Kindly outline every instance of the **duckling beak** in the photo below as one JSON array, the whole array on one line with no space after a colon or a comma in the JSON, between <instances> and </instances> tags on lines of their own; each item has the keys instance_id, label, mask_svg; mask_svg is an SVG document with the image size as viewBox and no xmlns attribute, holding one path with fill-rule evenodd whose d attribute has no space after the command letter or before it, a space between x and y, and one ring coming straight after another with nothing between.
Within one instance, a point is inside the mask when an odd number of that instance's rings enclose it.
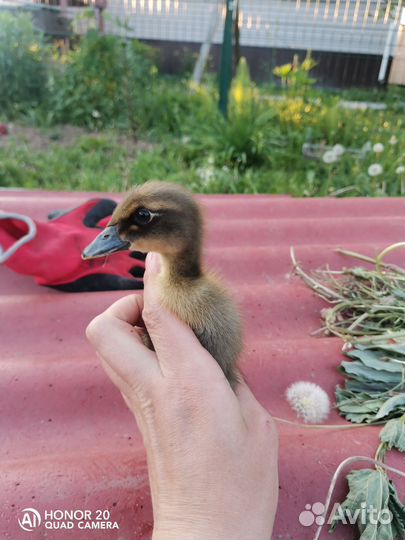
<instances>
[{"instance_id":1,"label":"duckling beak","mask_svg":"<svg viewBox=\"0 0 405 540\"><path fill-rule=\"evenodd\" d=\"M108 226L82 251L82 259L84 260L102 257L115 252L128 249L130 245L130 242L121 239L118 233L118 229L116 225L112 226Z\"/></svg>"}]
</instances>

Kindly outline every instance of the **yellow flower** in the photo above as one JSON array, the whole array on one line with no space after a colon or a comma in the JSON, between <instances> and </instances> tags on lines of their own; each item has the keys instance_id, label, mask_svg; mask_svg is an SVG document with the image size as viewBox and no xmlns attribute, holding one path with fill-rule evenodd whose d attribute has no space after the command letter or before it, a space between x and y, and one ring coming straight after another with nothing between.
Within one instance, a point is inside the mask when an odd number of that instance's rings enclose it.
<instances>
[{"instance_id":1,"label":"yellow flower","mask_svg":"<svg viewBox=\"0 0 405 540\"><path fill-rule=\"evenodd\" d=\"M240 105L243 101L244 94L243 89L243 85L241 84L235 84L232 90L232 96L237 105Z\"/></svg>"},{"instance_id":2,"label":"yellow flower","mask_svg":"<svg viewBox=\"0 0 405 540\"><path fill-rule=\"evenodd\" d=\"M242 57L238 65L237 71L231 87L231 94L232 104L235 112L240 113L247 112L249 108L257 99L254 86L250 78L249 69L246 60Z\"/></svg>"},{"instance_id":3,"label":"yellow flower","mask_svg":"<svg viewBox=\"0 0 405 540\"><path fill-rule=\"evenodd\" d=\"M301 66L302 69L307 72L314 68L317 64L317 62L312 59L310 55L308 56L307 54L307 56L302 63Z\"/></svg>"},{"instance_id":4,"label":"yellow flower","mask_svg":"<svg viewBox=\"0 0 405 540\"><path fill-rule=\"evenodd\" d=\"M289 63L279 66L278 66L273 69L273 73L277 76L281 77L282 78L287 77L292 70L293 67L291 63Z\"/></svg>"}]
</instances>

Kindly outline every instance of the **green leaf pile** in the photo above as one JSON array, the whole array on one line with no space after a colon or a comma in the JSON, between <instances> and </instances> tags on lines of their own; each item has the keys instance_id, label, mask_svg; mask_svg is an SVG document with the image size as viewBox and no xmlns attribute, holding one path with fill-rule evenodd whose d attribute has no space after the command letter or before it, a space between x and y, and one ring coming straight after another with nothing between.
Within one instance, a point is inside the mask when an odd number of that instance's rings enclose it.
<instances>
[{"instance_id":1,"label":"green leaf pile","mask_svg":"<svg viewBox=\"0 0 405 540\"><path fill-rule=\"evenodd\" d=\"M359 540L393 540L405 538L405 509L400 501L395 487L389 480L385 472L379 469L364 469L350 472L347 477L349 485L349 492L346 499L336 510L331 522L330 533L334 530L338 523L352 523L356 520L360 534Z\"/></svg>"},{"instance_id":2,"label":"green leaf pile","mask_svg":"<svg viewBox=\"0 0 405 540\"><path fill-rule=\"evenodd\" d=\"M343 503L334 507L330 530L332 533L338 524L357 523L360 534L359 540L405 540L405 508L399 499L395 486L389 478L384 466L385 454L391 450L405 451L405 272L401 267L382 263L383 256L394 250L405 247L405 241L387 247L374 259L354 252L339 250L343 254L371 263L375 263L375 271L362 268L345 268L340 271L320 269L310 275L303 271L296 261L293 248L291 254L295 271L316 294L335 306L321 311L324 324L322 331L328 335L340 336L346 343L343 349L348 360L343 360L338 368L345 378L344 385L336 387L336 406L342 416L348 421L358 424L385 424L380 433L380 443L374 456L375 468L352 471L347 477L350 491Z\"/></svg>"},{"instance_id":3,"label":"green leaf pile","mask_svg":"<svg viewBox=\"0 0 405 540\"><path fill-rule=\"evenodd\" d=\"M342 362L339 369L346 377L344 388L338 386L336 390L336 403L341 414L349 421L356 423L371 423L398 417L405 414L405 346L399 343L383 344L372 343L368 345L358 344L344 354L352 360Z\"/></svg>"},{"instance_id":4,"label":"green leaf pile","mask_svg":"<svg viewBox=\"0 0 405 540\"><path fill-rule=\"evenodd\" d=\"M380 433L381 444L377 450L375 459L382 461L387 451L394 449L405 453L405 346L399 343L371 341L368 345L359 343L344 353L351 361L342 361L340 370L346 377L344 388L338 386L336 390L336 400L339 411L348 420L354 423L366 423L387 422ZM331 531L340 523L352 523L356 521L360 534L359 540L405 540L405 509L398 496L395 486L389 479L387 473L378 465L375 470L367 469L351 472L347 477L350 491L346 499L337 509L333 517ZM371 507L375 513L367 512Z\"/></svg>"}]
</instances>

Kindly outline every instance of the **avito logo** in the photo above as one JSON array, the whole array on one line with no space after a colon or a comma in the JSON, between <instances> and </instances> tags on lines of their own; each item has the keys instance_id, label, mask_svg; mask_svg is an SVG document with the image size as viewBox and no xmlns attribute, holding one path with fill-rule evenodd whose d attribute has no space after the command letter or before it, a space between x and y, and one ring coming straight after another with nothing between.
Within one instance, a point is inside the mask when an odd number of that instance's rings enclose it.
<instances>
[{"instance_id":1,"label":"avito logo","mask_svg":"<svg viewBox=\"0 0 405 540\"><path fill-rule=\"evenodd\" d=\"M38 511L32 508L26 508L22 510L23 514L22 518L18 520L20 527L27 532L31 532L37 527L41 524L41 517Z\"/></svg>"}]
</instances>

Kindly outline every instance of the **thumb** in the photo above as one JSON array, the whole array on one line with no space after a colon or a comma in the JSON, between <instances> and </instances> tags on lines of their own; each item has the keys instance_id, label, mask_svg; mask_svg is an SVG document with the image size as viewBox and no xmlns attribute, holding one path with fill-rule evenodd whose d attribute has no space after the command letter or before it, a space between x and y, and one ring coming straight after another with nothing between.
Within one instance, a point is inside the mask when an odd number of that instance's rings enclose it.
<instances>
[{"instance_id":1,"label":"thumb","mask_svg":"<svg viewBox=\"0 0 405 540\"><path fill-rule=\"evenodd\" d=\"M146 257L145 261L144 284L144 308L143 315L148 316L159 312L161 308L161 294L159 280L162 274L162 259L159 253L149 252Z\"/></svg>"},{"instance_id":2,"label":"thumb","mask_svg":"<svg viewBox=\"0 0 405 540\"><path fill-rule=\"evenodd\" d=\"M164 270L161 257L158 253L148 253L145 263L144 286L144 306L142 317L155 349L162 371L178 371L193 363L189 360L195 356L196 350L200 349L204 353L208 354L202 346L191 329L173 313L164 306L163 295L171 295L170 290L162 290L161 277Z\"/></svg>"},{"instance_id":3,"label":"thumb","mask_svg":"<svg viewBox=\"0 0 405 540\"><path fill-rule=\"evenodd\" d=\"M164 308L164 297L165 291L162 286L162 279L164 270L162 258L159 253L149 252L145 260L144 285L144 307L142 317L151 337L155 335L161 332L171 317L169 311ZM154 337L158 339L157 335Z\"/></svg>"}]
</instances>

